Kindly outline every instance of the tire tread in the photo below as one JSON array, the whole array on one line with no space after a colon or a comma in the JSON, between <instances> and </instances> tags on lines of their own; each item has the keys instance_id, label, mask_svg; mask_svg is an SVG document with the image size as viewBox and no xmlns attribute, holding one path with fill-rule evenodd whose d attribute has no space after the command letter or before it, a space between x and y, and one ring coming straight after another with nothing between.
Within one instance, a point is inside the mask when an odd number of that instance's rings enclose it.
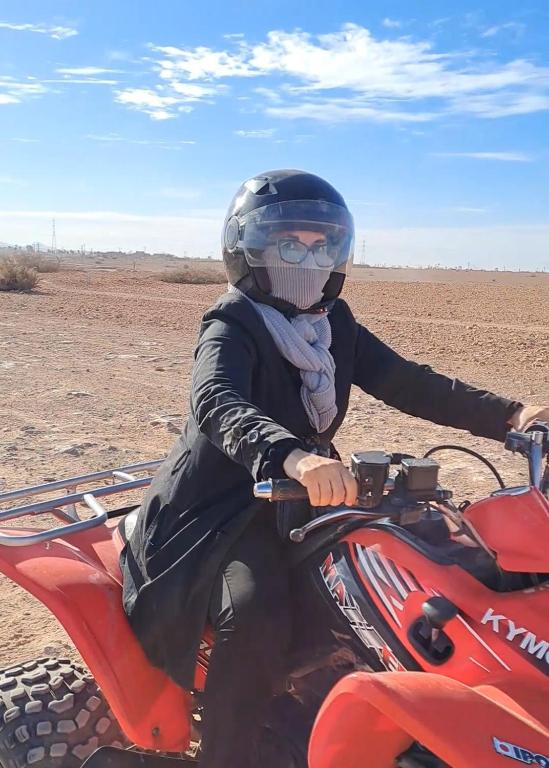
<instances>
[{"instance_id":1,"label":"tire tread","mask_svg":"<svg viewBox=\"0 0 549 768\"><path fill-rule=\"evenodd\" d=\"M127 743L120 728L93 678L87 669L66 659L45 658L27 661L20 665L0 671L0 768L80 768L82 762L100 746Z\"/></svg>"}]
</instances>

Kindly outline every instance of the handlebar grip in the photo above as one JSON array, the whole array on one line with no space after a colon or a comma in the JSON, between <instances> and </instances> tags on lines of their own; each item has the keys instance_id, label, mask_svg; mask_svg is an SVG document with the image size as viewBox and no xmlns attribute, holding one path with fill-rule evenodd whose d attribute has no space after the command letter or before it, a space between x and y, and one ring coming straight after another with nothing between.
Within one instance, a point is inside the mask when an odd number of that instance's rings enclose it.
<instances>
[{"instance_id":1,"label":"handlebar grip","mask_svg":"<svg viewBox=\"0 0 549 768\"><path fill-rule=\"evenodd\" d=\"M266 499L272 502L300 500L308 499L308 494L307 490L302 484L295 480L289 479L275 479L256 483L254 486L254 497L259 498Z\"/></svg>"}]
</instances>

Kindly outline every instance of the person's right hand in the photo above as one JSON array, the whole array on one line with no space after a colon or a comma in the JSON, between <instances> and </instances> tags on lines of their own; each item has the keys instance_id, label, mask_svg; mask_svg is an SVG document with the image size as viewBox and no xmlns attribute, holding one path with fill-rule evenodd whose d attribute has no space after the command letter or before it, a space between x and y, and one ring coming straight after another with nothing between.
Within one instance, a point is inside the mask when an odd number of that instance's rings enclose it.
<instances>
[{"instance_id":1,"label":"person's right hand","mask_svg":"<svg viewBox=\"0 0 549 768\"><path fill-rule=\"evenodd\" d=\"M294 449L286 458L283 465L284 471L288 477L297 480L307 489L310 502L312 506L337 506L344 503L349 506L353 506L356 502L358 491L357 483L353 475L341 462L304 451L300 449Z\"/></svg>"}]
</instances>

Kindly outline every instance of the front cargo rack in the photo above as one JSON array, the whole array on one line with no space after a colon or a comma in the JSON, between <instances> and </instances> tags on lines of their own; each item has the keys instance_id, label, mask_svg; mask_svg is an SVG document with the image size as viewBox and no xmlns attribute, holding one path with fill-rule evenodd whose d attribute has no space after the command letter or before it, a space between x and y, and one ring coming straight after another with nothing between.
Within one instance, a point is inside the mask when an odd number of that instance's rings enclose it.
<instances>
[{"instance_id":1,"label":"front cargo rack","mask_svg":"<svg viewBox=\"0 0 549 768\"><path fill-rule=\"evenodd\" d=\"M104 524L110 515L98 499L104 497L146 487L150 484L155 469L162 463L162 459L138 463L27 487L8 492L0 493L0 506L17 499L38 497L57 491L66 491L63 495L44 500L0 510L0 526L6 521L28 516L52 514L66 524L45 530L40 530L35 533L17 534L4 533L9 528L4 528L0 535L0 546L23 546L56 539ZM76 508L76 504L84 504L92 513L92 517L81 519ZM77 490L80 486L97 482L102 480L111 483L80 492ZM148 473L142 477L136 477L134 473Z\"/></svg>"}]
</instances>

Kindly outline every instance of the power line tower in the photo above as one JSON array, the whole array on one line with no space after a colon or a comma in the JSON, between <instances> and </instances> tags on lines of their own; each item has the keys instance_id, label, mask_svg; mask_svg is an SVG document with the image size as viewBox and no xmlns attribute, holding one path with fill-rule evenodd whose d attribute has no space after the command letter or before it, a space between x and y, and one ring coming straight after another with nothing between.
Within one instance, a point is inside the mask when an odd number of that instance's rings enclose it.
<instances>
[{"instance_id":1,"label":"power line tower","mask_svg":"<svg viewBox=\"0 0 549 768\"><path fill-rule=\"evenodd\" d=\"M57 254L57 249L56 228L56 224L55 219L52 219L52 228L51 247L51 251L54 256L58 255Z\"/></svg>"}]
</instances>

